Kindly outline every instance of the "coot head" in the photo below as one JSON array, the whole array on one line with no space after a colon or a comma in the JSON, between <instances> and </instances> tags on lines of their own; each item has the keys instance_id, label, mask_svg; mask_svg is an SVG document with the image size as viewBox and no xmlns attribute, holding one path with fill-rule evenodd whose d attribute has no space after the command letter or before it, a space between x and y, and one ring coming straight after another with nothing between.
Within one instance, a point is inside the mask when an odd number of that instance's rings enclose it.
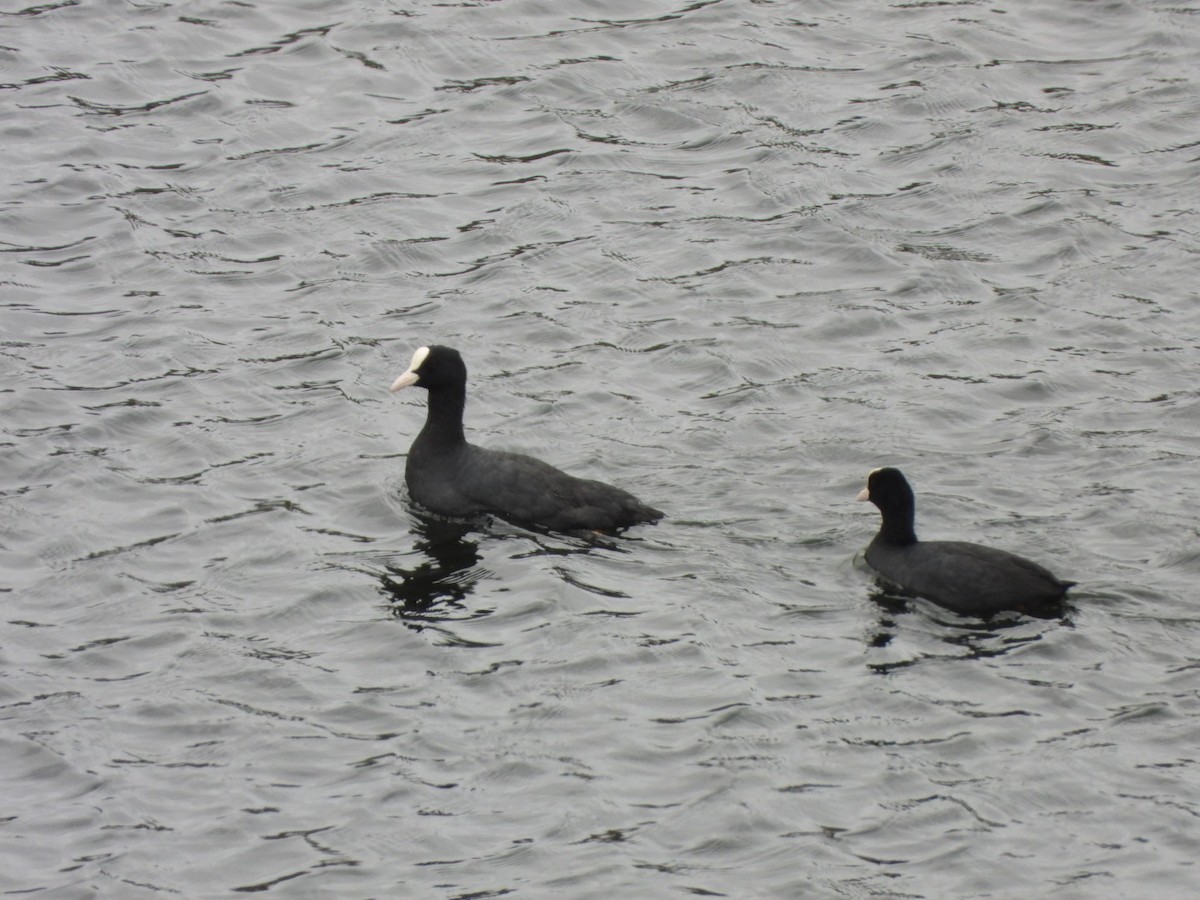
<instances>
[{"instance_id":1,"label":"coot head","mask_svg":"<svg viewBox=\"0 0 1200 900\"><path fill-rule=\"evenodd\" d=\"M880 510L886 534L894 540L901 543L915 541L913 530L915 514L915 501L912 489L902 472L894 467L883 467L872 470L869 474L866 487L855 498L860 501L870 501Z\"/></svg>"},{"instance_id":2,"label":"coot head","mask_svg":"<svg viewBox=\"0 0 1200 900\"><path fill-rule=\"evenodd\" d=\"M393 392L411 386L423 387L430 390L451 386L465 386L467 373L464 361L457 350L448 347L436 346L421 347L416 350L408 368L389 388Z\"/></svg>"}]
</instances>

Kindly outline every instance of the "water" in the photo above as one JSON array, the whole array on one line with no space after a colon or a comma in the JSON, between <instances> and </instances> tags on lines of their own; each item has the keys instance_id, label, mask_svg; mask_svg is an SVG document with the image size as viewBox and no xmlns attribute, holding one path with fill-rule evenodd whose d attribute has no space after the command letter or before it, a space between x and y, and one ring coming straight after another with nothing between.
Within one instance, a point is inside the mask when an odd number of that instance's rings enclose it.
<instances>
[{"instance_id":1,"label":"water","mask_svg":"<svg viewBox=\"0 0 1200 900\"><path fill-rule=\"evenodd\" d=\"M1 349L0 891L24 896L547 897L1193 897L1200 813L1197 584L1198 310L1193 273L1200 242L1196 8L1154 1L1101 3L408 2L46 3L0 13L4 198L0 223ZM577 474L620 483L669 515L606 546L499 525L479 531L422 521L403 494L403 454L423 419L423 395L385 391L417 345L456 345L471 368L467 429L480 444L529 451ZM852 501L870 467L900 465L916 486L921 533L985 541L1032 556L1082 584L1066 619L975 623L926 605L878 603L855 556L876 529L875 510Z\"/></svg>"}]
</instances>

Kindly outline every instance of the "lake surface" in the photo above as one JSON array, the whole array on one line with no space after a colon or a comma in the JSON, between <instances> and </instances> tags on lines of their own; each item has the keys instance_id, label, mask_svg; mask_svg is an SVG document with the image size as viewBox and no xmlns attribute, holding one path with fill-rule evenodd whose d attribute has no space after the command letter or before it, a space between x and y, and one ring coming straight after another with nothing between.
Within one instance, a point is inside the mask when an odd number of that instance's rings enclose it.
<instances>
[{"instance_id":1,"label":"lake surface","mask_svg":"<svg viewBox=\"0 0 1200 900\"><path fill-rule=\"evenodd\" d=\"M52 2L0 9L0 604L0 894L59 898L276 897L1194 898L1200 890L1200 302L1200 6L1175 2L598 2ZM530 452L576 474L621 484L669 516L610 542L427 520L407 501L403 456L425 417L422 391L386 392L418 345L455 345L470 366L467 431L478 444ZM873 506L853 502L870 468L900 465L915 486L922 535L972 539L1026 554L1080 584L1064 618L962 619L923 602L880 601L858 556L879 523Z\"/></svg>"}]
</instances>

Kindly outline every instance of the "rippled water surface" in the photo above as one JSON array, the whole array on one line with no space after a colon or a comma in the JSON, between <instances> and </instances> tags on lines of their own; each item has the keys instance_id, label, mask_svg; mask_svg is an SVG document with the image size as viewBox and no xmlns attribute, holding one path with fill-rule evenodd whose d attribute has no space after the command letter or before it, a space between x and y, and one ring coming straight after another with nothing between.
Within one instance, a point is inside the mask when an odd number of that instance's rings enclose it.
<instances>
[{"instance_id":1,"label":"rippled water surface","mask_svg":"<svg viewBox=\"0 0 1200 900\"><path fill-rule=\"evenodd\" d=\"M1198 544L1200 156L1200 6L1155 0L913 3L640 0L51 2L23 7L0 9L0 604L0 893L61 898L223 897L245 892L291 897L1196 897L1200 830L1200 548ZM669 515L611 542L424 520L406 499L402 462L424 416L422 392L386 393L417 345L456 345L471 367L467 429L479 444L529 451L574 473L622 484ZM852 502L870 467L899 464L916 485L922 534L976 539L1030 555L1081 584L1065 619L962 620L922 602L881 602L856 556L878 526L874 508Z\"/></svg>"}]
</instances>

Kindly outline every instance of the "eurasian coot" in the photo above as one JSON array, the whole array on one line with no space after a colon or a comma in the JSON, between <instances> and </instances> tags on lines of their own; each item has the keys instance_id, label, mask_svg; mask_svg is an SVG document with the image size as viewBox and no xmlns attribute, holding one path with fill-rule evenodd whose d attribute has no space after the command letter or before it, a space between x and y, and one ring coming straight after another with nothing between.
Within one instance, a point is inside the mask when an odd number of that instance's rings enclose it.
<instances>
[{"instance_id":1,"label":"eurasian coot","mask_svg":"<svg viewBox=\"0 0 1200 900\"><path fill-rule=\"evenodd\" d=\"M908 593L917 595L964 615L986 617L1005 609L1036 613L1059 605L1072 582L1062 581L1038 564L1008 552L968 542L954 541L919 541L914 530L915 503L913 491L902 473L894 467L874 469L869 475L866 488L856 498L861 501L869 500L879 508L882 518L880 530L866 549L866 561L884 580Z\"/></svg>"},{"instance_id":2,"label":"eurasian coot","mask_svg":"<svg viewBox=\"0 0 1200 900\"><path fill-rule=\"evenodd\" d=\"M463 425L467 371L459 351L443 346L419 347L408 368L390 387L393 392L412 385L428 389L428 409L426 423L410 448L406 464L406 481L411 498L432 512L453 517L470 517L488 513L520 525L534 525L560 531L616 529L661 519L664 513L644 504L626 491L598 481L576 478L528 455L484 449L466 442Z\"/></svg>"}]
</instances>

